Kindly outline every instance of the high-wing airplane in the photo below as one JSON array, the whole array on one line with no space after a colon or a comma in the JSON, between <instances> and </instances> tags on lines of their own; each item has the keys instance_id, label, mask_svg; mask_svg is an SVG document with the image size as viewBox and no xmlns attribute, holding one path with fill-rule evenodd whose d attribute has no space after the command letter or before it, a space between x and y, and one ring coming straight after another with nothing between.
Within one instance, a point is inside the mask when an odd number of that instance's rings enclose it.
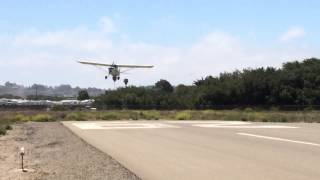
<instances>
[{"instance_id":1,"label":"high-wing airplane","mask_svg":"<svg viewBox=\"0 0 320 180\"><path fill-rule=\"evenodd\" d=\"M113 64L96 63L94 62L78 61L79 63L87 65L91 65L101 67L108 67L108 75L105 76L105 79L107 79L109 74L109 76L112 76L113 81L116 82L118 80L120 80L120 74L126 72L131 69L136 68L152 68L155 66L147 65L123 65L112 63ZM122 72L119 68L124 69ZM126 81L127 83L127 80Z\"/></svg>"}]
</instances>

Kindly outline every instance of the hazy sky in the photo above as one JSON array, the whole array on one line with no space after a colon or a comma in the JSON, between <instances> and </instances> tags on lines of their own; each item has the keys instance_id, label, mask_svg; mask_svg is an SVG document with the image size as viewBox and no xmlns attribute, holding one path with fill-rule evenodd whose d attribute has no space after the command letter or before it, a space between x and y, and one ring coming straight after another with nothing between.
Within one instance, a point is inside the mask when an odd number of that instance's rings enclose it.
<instances>
[{"instance_id":1,"label":"hazy sky","mask_svg":"<svg viewBox=\"0 0 320 180\"><path fill-rule=\"evenodd\" d=\"M72 0L2 0L0 7L0 84L10 81L26 85L40 83L49 85L70 84L74 86L87 87L91 86L105 88L113 87L113 81L104 79L104 71L98 68L77 64L75 60L88 60L108 63L114 61L121 64L147 64L155 65L155 69L147 70L134 70L122 76L130 79L128 84L139 85L150 85L161 79L167 79L175 85L181 83L190 84L195 80L208 75L217 75L221 72L250 67L271 66L280 67L283 62L311 57L320 57L320 27L319 23L320 15L320 1L312 0L227 0L221 1L207 0L168 0L150 1L128 0L124 1Z\"/></svg>"}]
</instances>

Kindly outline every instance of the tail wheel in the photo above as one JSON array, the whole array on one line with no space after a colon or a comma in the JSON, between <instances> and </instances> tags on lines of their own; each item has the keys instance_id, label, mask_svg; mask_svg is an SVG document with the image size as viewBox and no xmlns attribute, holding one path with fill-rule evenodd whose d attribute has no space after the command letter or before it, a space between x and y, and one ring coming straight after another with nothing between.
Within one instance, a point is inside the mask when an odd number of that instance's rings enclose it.
<instances>
[{"instance_id":1,"label":"tail wheel","mask_svg":"<svg viewBox=\"0 0 320 180\"><path fill-rule=\"evenodd\" d=\"M127 86L127 85L129 81L128 79L124 79L125 86Z\"/></svg>"}]
</instances>

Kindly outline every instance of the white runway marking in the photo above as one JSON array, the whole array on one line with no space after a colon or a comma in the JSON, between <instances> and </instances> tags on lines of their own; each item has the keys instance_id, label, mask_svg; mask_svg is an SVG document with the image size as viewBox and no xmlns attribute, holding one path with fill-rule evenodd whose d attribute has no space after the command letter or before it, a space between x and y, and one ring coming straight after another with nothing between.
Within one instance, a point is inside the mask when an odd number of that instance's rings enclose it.
<instances>
[{"instance_id":1,"label":"white runway marking","mask_svg":"<svg viewBox=\"0 0 320 180\"><path fill-rule=\"evenodd\" d=\"M107 129L148 129L167 128L178 128L177 126L169 125L161 123L138 123L120 122L98 122L100 123L91 122L81 123L83 122L79 123L73 123L73 125L81 129L86 130L97 130L102 129L100 130Z\"/></svg>"},{"instance_id":2,"label":"white runway marking","mask_svg":"<svg viewBox=\"0 0 320 180\"><path fill-rule=\"evenodd\" d=\"M274 137L266 136L252 134L246 133L237 133L238 135L247 136L258 138L260 138L272 140L286 142L288 142L302 144L307 145L320 147L320 144L310 142L300 141L287 139Z\"/></svg>"},{"instance_id":3,"label":"white runway marking","mask_svg":"<svg viewBox=\"0 0 320 180\"><path fill-rule=\"evenodd\" d=\"M211 128L227 128L244 129L287 129L300 128L298 127L291 126L275 125L250 125L253 124L248 122L234 121L217 121L219 122L214 122L202 124L197 124L191 125L196 127Z\"/></svg>"},{"instance_id":4,"label":"white runway marking","mask_svg":"<svg viewBox=\"0 0 320 180\"><path fill-rule=\"evenodd\" d=\"M167 121L162 121L164 122L174 124L240 124L238 123L245 124L249 124L251 123L240 121L230 121L214 120L203 120L199 121L193 120L169 120Z\"/></svg>"},{"instance_id":5,"label":"white runway marking","mask_svg":"<svg viewBox=\"0 0 320 180\"><path fill-rule=\"evenodd\" d=\"M195 126L207 128L227 128L244 129L292 129L297 128L299 127L287 126L271 125L267 125L255 126L257 125L249 126L240 126L236 125L238 126L230 125L218 125L210 124L206 124L204 125L193 125Z\"/></svg>"},{"instance_id":6,"label":"white runway marking","mask_svg":"<svg viewBox=\"0 0 320 180\"><path fill-rule=\"evenodd\" d=\"M141 122L119 121L113 121L111 122L77 122L73 123L74 125L75 126L81 129L145 129L168 128L181 128L177 125L182 124L188 124L195 127L210 128L216 128L239 129L287 129L298 128L298 127L278 125L256 125L249 122L235 121L175 121L153 122Z\"/></svg>"}]
</instances>

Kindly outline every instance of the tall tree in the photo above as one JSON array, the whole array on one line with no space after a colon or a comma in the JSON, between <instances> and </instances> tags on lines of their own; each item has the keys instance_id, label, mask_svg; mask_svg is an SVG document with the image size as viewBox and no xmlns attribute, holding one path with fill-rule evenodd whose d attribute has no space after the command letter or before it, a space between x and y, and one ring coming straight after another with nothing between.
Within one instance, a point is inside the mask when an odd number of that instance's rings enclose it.
<instances>
[{"instance_id":1,"label":"tall tree","mask_svg":"<svg viewBox=\"0 0 320 180\"><path fill-rule=\"evenodd\" d=\"M155 88L161 91L165 92L169 92L169 93L173 92L174 88L173 87L170 83L169 81L161 79L161 80L155 83Z\"/></svg>"},{"instance_id":2,"label":"tall tree","mask_svg":"<svg viewBox=\"0 0 320 180\"><path fill-rule=\"evenodd\" d=\"M78 97L77 99L80 100L86 100L90 99L90 97L87 91L85 90L81 90L80 92L79 90Z\"/></svg>"}]
</instances>

